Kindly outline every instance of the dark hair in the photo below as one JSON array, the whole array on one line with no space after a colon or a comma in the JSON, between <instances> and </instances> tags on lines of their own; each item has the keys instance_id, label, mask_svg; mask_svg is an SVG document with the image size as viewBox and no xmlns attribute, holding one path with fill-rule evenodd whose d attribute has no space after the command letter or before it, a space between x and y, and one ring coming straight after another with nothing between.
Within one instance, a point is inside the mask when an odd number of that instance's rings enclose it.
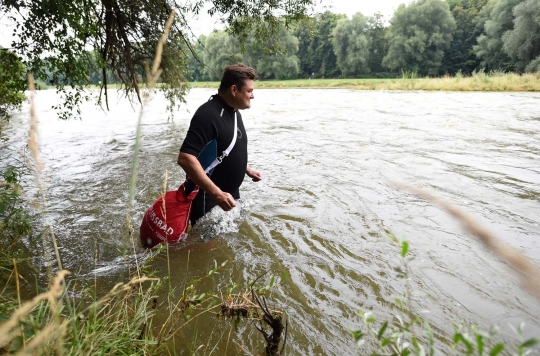
<instances>
[{"instance_id":1,"label":"dark hair","mask_svg":"<svg viewBox=\"0 0 540 356\"><path fill-rule=\"evenodd\" d=\"M224 68L223 74L218 92L221 93L229 89L233 85L237 85L238 89L242 89L246 79L256 80L257 75L256 71L252 68L245 65L241 63L230 65Z\"/></svg>"}]
</instances>

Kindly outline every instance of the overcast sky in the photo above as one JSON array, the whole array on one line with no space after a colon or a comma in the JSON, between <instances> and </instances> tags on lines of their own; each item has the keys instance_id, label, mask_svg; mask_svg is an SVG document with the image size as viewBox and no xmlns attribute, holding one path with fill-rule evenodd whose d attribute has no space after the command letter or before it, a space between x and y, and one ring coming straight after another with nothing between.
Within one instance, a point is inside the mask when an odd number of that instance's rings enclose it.
<instances>
[{"instance_id":1,"label":"overcast sky","mask_svg":"<svg viewBox=\"0 0 540 356\"><path fill-rule=\"evenodd\" d=\"M377 12L382 13L387 22L391 17L396 8L402 3L408 3L412 0L380 0L376 1L368 0L321 0L316 9L318 11L330 10L335 13L347 14L349 17L356 12L360 12L365 15L372 15ZM188 22L191 26L193 32L196 36L207 35L212 32L215 28L221 28L218 16L210 17L206 12L209 8L205 8L197 18L187 18ZM7 21L7 16L0 16L0 46L10 48L12 39L11 34L13 30L14 26Z\"/></svg>"}]
</instances>

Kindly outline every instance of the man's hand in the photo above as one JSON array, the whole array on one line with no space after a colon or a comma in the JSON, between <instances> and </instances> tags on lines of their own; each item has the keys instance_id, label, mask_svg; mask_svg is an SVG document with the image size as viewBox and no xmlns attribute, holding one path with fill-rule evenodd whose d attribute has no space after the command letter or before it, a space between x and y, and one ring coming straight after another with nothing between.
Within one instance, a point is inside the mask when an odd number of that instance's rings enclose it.
<instances>
[{"instance_id":1,"label":"man's hand","mask_svg":"<svg viewBox=\"0 0 540 356\"><path fill-rule=\"evenodd\" d=\"M252 181L257 182L261 180L262 180L262 174L259 172L253 169L248 166L247 168L246 166L246 173L251 179L252 177Z\"/></svg>"},{"instance_id":2,"label":"man's hand","mask_svg":"<svg viewBox=\"0 0 540 356\"><path fill-rule=\"evenodd\" d=\"M180 152L178 159L178 164L183 168L186 173L186 175L202 189L208 193L224 211L229 211L235 207L236 203L231 194L224 192L212 182L204 172L204 170L195 156Z\"/></svg>"},{"instance_id":3,"label":"man's hand","mask_svg":"<svg viewBox=\"0 0 540 356\"><path fill-rule=\"evenodd\" d=\"M229 211L235 207L236 207L236 203L235 200L230 193L225 192L221 192L214 196L213 197L213 198L220 207L225 211Z\"/></svg>"}]
</instances>

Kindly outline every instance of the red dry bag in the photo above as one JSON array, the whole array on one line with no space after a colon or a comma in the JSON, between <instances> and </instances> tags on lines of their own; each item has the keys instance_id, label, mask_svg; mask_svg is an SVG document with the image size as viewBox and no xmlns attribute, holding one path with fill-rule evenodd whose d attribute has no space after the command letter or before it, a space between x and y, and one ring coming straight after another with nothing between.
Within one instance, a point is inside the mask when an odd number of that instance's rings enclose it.
<instances>
[{"instance_id":1,"label":"red dry bag","mask_svg":"<svg viewBox=\"0 0 540 356\"><path fill-rule=\"evenodd\" d=\"M146 248L151 248L160 243L167 243L171 244L179 242L186 238L188 229L192 202L195 198L199 190L198 185L186 198L185 193L185 186L187 180L175 191L170 191L158 199L154 203L145 213L140 228L140 237L142 246ZM230 144L220 157L216 157L204 171L207 175L229 155L235 144L237 137L237 115L235 111L233 138Z\"/></svg>"},{"instance_id":2,"label":"red dry bag","mask_svg":"<svg viewBox=\"0 0 540 356\"><path fill-rule=\"evenodd\" d=\"M179 242L183 240L187 237L187 228L188 230L192 202L199 190L198 185L186 198L185 193L185 181L177 190L168 192L155 201L153 205L145 212L140 228L140 237L141 243L144 248L151 248L160 243L167 243L171 244Z\"/></svg>"}]
</instances>

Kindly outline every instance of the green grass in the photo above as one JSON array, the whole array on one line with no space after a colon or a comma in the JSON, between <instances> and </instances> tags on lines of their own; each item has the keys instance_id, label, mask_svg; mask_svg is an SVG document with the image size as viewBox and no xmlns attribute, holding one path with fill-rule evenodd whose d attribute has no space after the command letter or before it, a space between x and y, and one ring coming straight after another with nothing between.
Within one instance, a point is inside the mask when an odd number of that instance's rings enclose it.
<instances>
[{"instance_id":1,"label":"green grass","mask_svg":"<svg viewBox=\"0 0 540 356\"><path fill-rule=\"evenodd\" d=\"M359 86L377 84L388 82L395 79L312 79L295 79L293 80L260 80L256 82L256 88L265 89L284 89L307 88L349 88L354 89ZM194 88L219 88L219 82L190 82L190 85Z\"/></svg>"},{"instance_id":2,"label":"green grass","mask_svg":"<svg viewBox=\"0 0 540 356\"><path fill-rule=\"evenodd\" d=\"M48 355L60 354L69 355L155 355L174 354L178 350L173 343L189 328L197 334L195 319L209 313L220 314L219 320L226 325L249 318L248 325L257 320L262 321L264 316L255 303L253 295L267 296L278 283L273 275L268 283L255 285L255 281L248 281L249 287L242 291L235 291L239 285L229 283L219 294L210 292L201 293L197 288L204 279L217 278L223 281L227 277L219 277L227 262L214 263L214 267L207 274L186 282L182 289L166 287L171 275L161 279L144 277L146 267L141 267L128 283L120 283L103 296L97 296L95 287L91 282L75 278L68 279L69 271L62 271L51 281L49 289L39 294L31 300L21 302L18 293L0 293L0 354L21 352L25 354ZM215 346L207 340L194 340L192 345L182 344L186 349L193 348L188 354L202 354ZM15 267L13 277L17 282L20 277ZM156 324L154 318L157 314L161 316ZM282 312L276 311L277 315L281 318ZM168 295L164 299L162 290ZM161 246L162 252L168 248ZM194 351L201 349L201 353Z\"/></svg>"},{"instance_id":3,"label":"green grass","mask_svg":"<svg viewBox=\"0 0 540 356\"><path fill-rule=\"evenodd\" d=\"M0 240L0 270L6 269L8 265L11 266L12 259L19 256L24 247L20 240L32 233L32 219L25 207L25 201L21 185L21 181L25 172L23 167L8 166L6 169L0 172L0 236L3 236Z\"/></svg>"},{"instance_id":4,"label":"green grass","mask_svg":"<svg viewBox=\"0 0 540 356\"><path fill-rule=\"evenodd\" d=\"M384 79L320 79L272 80L261 80L256 82L255 88L262 89L330 88L345 88L357 90L415 90L438 91L494 91L499 92L512 91L540 91L540 73L533 74L495 73L488 74L480 72L469 76L458 75L454 77L447 76L436 78L417 78L406 75L402 78ZM219 82L190 82L192 88L219 88Z\"/></svg>"},{"instance_id":5,"label":"green grass","mask_svg":"<svg viewBox=\"0 0 540 356\"><path fill-rule=\"evenodd\" d=\"M535 92L540 91L540 73L521 74L497 72L486 73L481 71L470 76L461 75L427 78L429 77L419 78L413 73L405 73L399 78L381 78L347 79L334 78L326 79L304 79L282 80L258 80L255 85L256 89L292 89L313 88L317 89L340 88L359 90L414 90L437 91L479 91L512 92L520 91L525 92ZM190 82L189 85L193 88L208 88L215 89L219 88L219 82L206 81L202 82ZM121 84L108 84L107 89L121 89ZM88 89L100 89L100 85L89 85ZM54 88L41 85L42 90ZM160 88L160 83L156 83L156 87Z\"/></svg>"}]
</instances>

